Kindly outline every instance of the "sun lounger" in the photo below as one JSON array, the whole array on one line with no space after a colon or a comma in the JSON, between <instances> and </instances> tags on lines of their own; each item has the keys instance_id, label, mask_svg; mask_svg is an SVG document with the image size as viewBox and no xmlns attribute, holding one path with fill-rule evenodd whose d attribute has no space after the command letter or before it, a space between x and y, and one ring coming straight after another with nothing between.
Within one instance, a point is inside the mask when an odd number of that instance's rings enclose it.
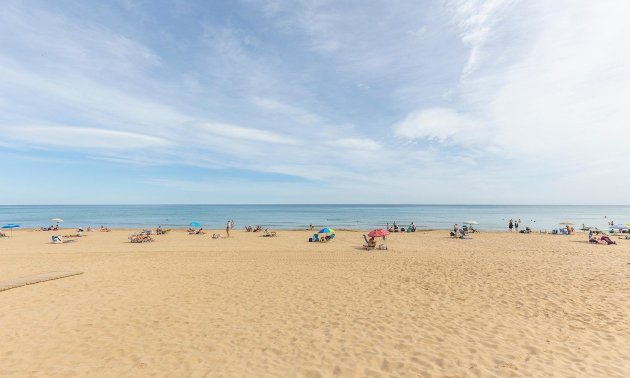
<instances>
[{"instance_id":1,"label":"sun lounger","mask_svg":"<svg viewBox=\"0 0 630 378\"><path fill-rule=\"evenodd\" d=\"M138 243L153 242L154 240L152 237L147 234L143 233L138 233L140 234L133 234L129 236L129 239L130 243Z\"/></svg>"},{"instance_id":2,"label":"sun lounger","mask_svg":"<svg viewBox=\"0 0 630 378\"><path fill-rule=\"evenodd\" d=\"M263 235L260 236L265 237L276 237L277 235L278 234L274 231L268 231L266 228Z\"/></svg>"},{"instance_id":3,"label":"sun lounger","mask_svg":"<svg viewBox=\"0 0 630 378\"><path fill-rule=\"evenodd\" d=\"M62 236L60 235L52 235L51 237L53 245L54 244L62 244L69 243L77 241L73 239L69 240L64 240Z\"/></svg>"}]
</instances>

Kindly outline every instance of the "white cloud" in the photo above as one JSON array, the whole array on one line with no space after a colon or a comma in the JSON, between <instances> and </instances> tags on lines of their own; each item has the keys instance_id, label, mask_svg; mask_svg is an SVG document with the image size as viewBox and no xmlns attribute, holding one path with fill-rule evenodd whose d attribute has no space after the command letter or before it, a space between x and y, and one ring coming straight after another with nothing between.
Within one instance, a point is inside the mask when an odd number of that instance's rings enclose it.
<instances>
[{"instance_id":1,"label":"white cloud","mask_svg":"<svg viewBox=\"0 0 630 378\"><path fill-rule=\"evenodd\" d=\"M377 142L371 139L365 138L342 138L335 140L326 142L326 144L335 147L339 147L345 149L356 150L371 151L375 151L381 149L381 145Z\"/></svg>"},{"instance_id":2,"label":"white cloud","mask_svg":"<svg viewBox=\"0 0 630 378\"><path fill-rule=\"evenodd\" d=\"M254 141L277 144L291 145L295 145L299 144L299 141L293 138L269 131L243 127L221 123L211 123L207 122L199 125L202 129L215 135L235 139Z\"/></svg>"},{"instance_id":3,"label":"white cloud","mask_svg":"<svg viewBox=\"0 0 630 378\"><path fill-rule=\"evenodd\" d=\"M474 148L518 160L520 170L533 163L543 170L567 171L578 161L585 162L585 166L601 168L610 155L621 157L630 155L630 145L625 142L630 136L630 128L624 126L630 117L626 93L630 93L630 46L620 38L630 32L623 8L630 12L630 4L614 2L599 2L573 3L569 6L560 2L537 1L528 4L537 9L538 19L527 20L537 27L535 38L520 49L507 50L517 55L501 66L493 66L493 70L470 71L461 83L458 106L446 108L418 108L393 126L396 135L409 139L424 139L466 148ZM466 3L465 25L470 25L471 32L480 25L494 25L495 9L502 9L499 2L488 10L486 4ZM507 52L496 46L484 53L492 57ZM500 39L513 30L500 29L492 30ZM542 160L554 163L540 166ZM473 109L469 113L458 109Z\"/></svg>"},{"instance_id":4,"label":"white cloud","mask_svg":"<svg viewBox=\"0 0 630 378\"><path fill-rule=\"evenodd\" d=\"M469 53L467 61L462 70L462 74L465 78L477 69L479 65L483 63L483 48L495 32L494 27L500 21L502 13L506 10L511 2L511 0L457 0L452 3L454 11L454 20L460 31L460 37L463 43L469 47Z\"/></svg>"},{"instance_id":5,"label":"white cloud","mask_svg":"<svg viewBox=\"0 0 630 378\"><path fill-rule=\"evenodd\" d=\"M58 147L65 147L77 150L101 149L109 150L140 149L162 147L171 145L170 141L154 136L123 131L56 125L1 125L0 130L5 138L15 141L37 146Z\"/></svg>"},{"instance_id":6,"label":"white cloud","mask_svg":"<svg viewBox=\"0 0 630 378\"><path fill-rule=\"evenodd\" d=\"M411 113L403 120L394 126L394 130L397 136L409 139L427 139L436 140L442 143L446 142L468 131L472 128L476 128L476 122L467 117L463 116L448 108L432 108L430 109L417 110Z\"/></svg>"},{"instance_id":7,"label":"white cloud","mask_svg":"<svg viewBox=\"0 0 630 378\"><path fill-rule=\"evenodd\" d=\"M416 110L407 115L404 119L394 125L393 128L395 135L404 139L415 140L425 140L435 142L446 145L456 145L464 147L480 149L488 151L494 148L493 136L490 132L491 128L473 116L459 113L452 109L446 108L430 108Z\"/></svg>"}]
</instances>

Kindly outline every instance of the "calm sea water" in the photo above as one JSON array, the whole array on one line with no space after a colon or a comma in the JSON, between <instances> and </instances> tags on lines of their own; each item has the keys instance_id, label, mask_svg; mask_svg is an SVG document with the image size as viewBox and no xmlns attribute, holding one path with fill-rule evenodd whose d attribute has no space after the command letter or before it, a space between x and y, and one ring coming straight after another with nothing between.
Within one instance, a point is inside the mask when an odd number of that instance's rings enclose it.
<instances>
[{"instance_id":1,"label":"calm sea water","mask_svg":"<svg viewBox=\"0 0 630 378\"><path fill-rule=\"evenodd\" d=\"M335 228L368 229L386 226L394 221L402 227L414 221L419 228L432 229L445 229L468 220L477 220L479 229L494 230L506 229L508 219L521 219L523 228L529 226L535 229L549 229L557 227L558 223L566 220L573 221L578 229L583 224L605 228L608 222L624 223L630 221L630 206L523 206L501 205L82 205L78 206L0 206L0 224L15 223L27 228L51 225L51 218L64 218L63 227L98 226L137 228L162 226L171 228L184 227L194 221L201 223L206 228L223 228L228 219L235 219L235 228L240 229L248 225L260 225L271 228L296 229L306 228L310 224Z\"/></svg>"}]
</instances>

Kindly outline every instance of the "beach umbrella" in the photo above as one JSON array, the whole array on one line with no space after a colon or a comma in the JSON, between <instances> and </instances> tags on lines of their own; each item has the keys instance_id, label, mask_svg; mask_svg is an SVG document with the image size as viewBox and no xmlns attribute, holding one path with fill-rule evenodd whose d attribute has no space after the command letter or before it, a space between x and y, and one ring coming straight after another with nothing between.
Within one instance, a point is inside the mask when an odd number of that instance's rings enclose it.
<instances>
[{"instance_id":1,"label":"beach umbrella","mask_svg":"<svg viewBox=\"0 0 630 378\"><path fill-rule=\"evenodd\" d=\"M200 227L202 226L199 222L193 221L195 222L191 222L189 225L192 227Z\"/></svg>"},{"instance_id":2,"label":"beach umbrella","mask_svg":"<svg viewBox=\"0 0 630 378\"><path fill-rule=\"evenodd\" d=\"M64 222L64 220L60 218L52 218L51 220L54 222L58 223L63 222Z\"/></svg>"},{"instance_id":3,"label":"beach umbrella","mask_svg":"<svg viewBox=\"0 0 630 378\"><path fill-rule=\"evenodd\" d=\"M561 225L574 225L574 223L570 221L564 221L562 222L558 223Z\"/></svg>"},{"instance_id":4,"label":"beach umbrella","mask_svg":"<svg viewBox=\"0 0 630 378\"><path fill-rule=\"evenodd\" d=\"M473 220L469 220L462 223L472 225L478 225L478 222Z\"/></svg>"},{"instance_id":5,"label":"beach umbrella","mask_svg":"<svg viewBox=\"0 0 630 378\"><path fill-rule=\"evenodd\" d=\"M630 221L629 223L625 223L626 226L630 226Z\"/></svg>"},{"instance_id":6,"label":"beach umbrella","mask_svg":"<svg viewBox=\"0 0 630 378\"><path fill-rule=\"evenodd\" d=\"M390 234L390 232L386 230L382 229L377 229L370 231L368 234L369 237L375 237L373 238L380 237L384 237Z\"/></svg>"},{"instance_id":7,"label":"beach umbrella","mask_svg":"<svg viewBox=\"0 0 630 378\"><path fill-rule=\"evenodd\" d=\"M335 230L331 228L326 227L322 229L317 233L322 234L334 234L335 232Z\"/></svg>"},{"instance_id":8,"label":"beach umbrella","mask_svg":"<svg viewBox=\"0 0 630 378\"><path fill-rule=\"evenodd\" d=\"M3 226L2 225L2 229L9 229L12 237L12 231L14 228L18 228L21 226L17 224L7 224Z\"/></svg>"},{"instance_id":9,"label":"beach umbrella","mask_svg":"<svg viewBox=\"0 0 630 378\"><path fill-rule=\"evenodd\" d=\"M622 230L626 230L630 229L629 227L623 224L619 224L612 226L613 229Z\"/></svg>"}]
</instances>

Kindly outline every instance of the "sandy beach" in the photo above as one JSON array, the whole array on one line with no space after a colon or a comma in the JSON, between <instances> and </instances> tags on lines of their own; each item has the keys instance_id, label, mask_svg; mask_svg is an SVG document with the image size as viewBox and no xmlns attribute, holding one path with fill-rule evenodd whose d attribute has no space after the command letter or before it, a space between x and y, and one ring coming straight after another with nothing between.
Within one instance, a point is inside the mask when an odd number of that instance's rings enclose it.
<instances>
[{"instance_id":1,"label":"sandy beach","mask_svg":"<svg viewBox=\"0 0 630 378\"><path fill-rule=\"evenodd\" d=\"M156 238L152 243L128 244L128 230L89 233L72 244L50 245L50 232L15 230L12 238L0 238L0 282L53 271L81 271L82 275L0 291L0 376L118 376L327 377L405 376L448 377L487 376L545 376L622 377L630 375L630 240L618 240L617 246L589 245L585 235L559 236L538 234L478 233L470 240L454 240L444 231L392 234L388 251L363 251L361 232L343 231L330 243L308 243L309 231L280 231L277 238L262 238L259 234L235 231L230 239L213 240L208 234L192 236L178 230Z\"/></svg>"}]
</instances>

